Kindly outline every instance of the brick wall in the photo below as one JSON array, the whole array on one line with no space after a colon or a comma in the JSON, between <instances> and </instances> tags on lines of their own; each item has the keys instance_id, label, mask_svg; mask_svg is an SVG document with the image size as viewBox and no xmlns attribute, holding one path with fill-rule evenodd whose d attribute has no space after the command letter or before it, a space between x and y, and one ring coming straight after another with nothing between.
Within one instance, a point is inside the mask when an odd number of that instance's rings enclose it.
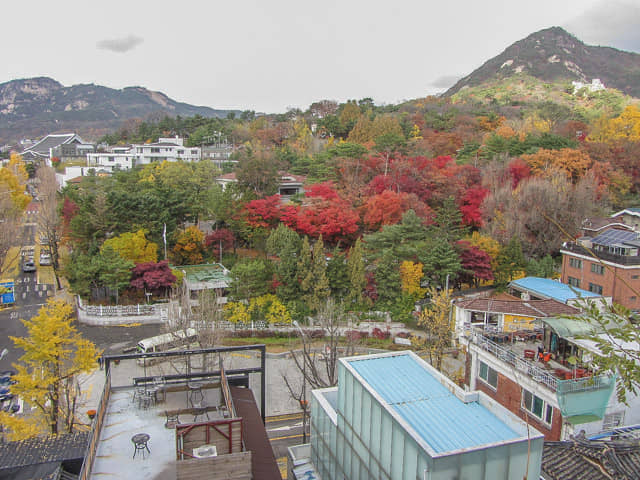
<instances>
[{"instance_id":1,"label":"brick wall","mask_svg":"<svg viewBox=\"0 0 640 480\"><path fill-rule=\"evenodd\" d=\"M522 387L498 372L498 379L497 390L494 390L480 379L477 378L476 383L477 389L483 392L495 400L517 416L526 421L532 426L542 433L547 441L560 441L562 425L562 417L560 411L554 407L552 424L551 428L540 422L534 417L526 413L521 407Z\"/></svg>"}]
</instances>

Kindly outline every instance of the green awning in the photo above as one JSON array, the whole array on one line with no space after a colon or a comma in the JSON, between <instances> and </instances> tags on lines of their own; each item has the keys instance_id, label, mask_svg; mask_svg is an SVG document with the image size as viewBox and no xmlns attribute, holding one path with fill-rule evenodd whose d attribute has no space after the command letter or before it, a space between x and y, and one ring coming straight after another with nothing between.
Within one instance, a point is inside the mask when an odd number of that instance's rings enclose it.
<instances>
[{"instance_id":1,"label":"green awning","mask_svg":"<svg viewBox=\"0 0 640 480\"><path fill-rule=\"evenodd\" d=\"M602 327L596 324L591 323L586 320L582 320L566 318L560 318L555 317L551 318L542 318L538 320L551 328L557 335L563 338L584 337L594 335L603 331Z\"/></svg>"},{"instance_id":2,"label":"green awning","mask_svg":"<svg viewBox=\"0 0 640 480\"><path fill-rule=\"evenodd\" d=\"M596 415L574 415L564 419L573 425L577 425L594 422L602 419Z\"/></svg>"}]
</instances>

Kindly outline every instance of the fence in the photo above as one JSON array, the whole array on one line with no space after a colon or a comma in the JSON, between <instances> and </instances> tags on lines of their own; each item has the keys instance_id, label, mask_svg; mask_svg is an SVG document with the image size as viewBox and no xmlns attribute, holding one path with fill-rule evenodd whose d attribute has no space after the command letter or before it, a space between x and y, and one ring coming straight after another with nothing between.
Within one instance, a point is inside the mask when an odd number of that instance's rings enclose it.
<instances>
[{"instance_id":1,"label":"fence","mask_svg":"<svg viewBox=\"0 0 640 480\"><path fill-rule=\"evenodd\" d=\"M163 323L167 321L168 317L168 303L157 304L119 305L114 306L92 305L83 304L81 297L77 297L78 315L78 320L82 323L97 325L104 325L124 323Z\"/></svg>"},{"instance_id":2,"label":"fence","mask_svg":"<svg viewBox=\"0 0 640 480\"><path fill-rule=\"evenodd\" d=\"M81 469L79 476L79 480L88 480L90 477L100 437L102 425L104 420L111 391L111 375L107 372L104 389L100 401L96 415L92 425L92 430L89 443Z\"/></svg>"}]
</instances>

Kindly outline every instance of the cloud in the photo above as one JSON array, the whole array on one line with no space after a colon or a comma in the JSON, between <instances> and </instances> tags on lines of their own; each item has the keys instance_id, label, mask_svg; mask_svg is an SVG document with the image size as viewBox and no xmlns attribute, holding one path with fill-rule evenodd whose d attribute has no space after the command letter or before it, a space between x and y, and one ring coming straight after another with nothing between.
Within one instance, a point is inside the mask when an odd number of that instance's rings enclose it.
<instances>
[{"instance_id":1,"label":"cloud","mask_svg":"<svg viewBox=\"0 0 640 480\"><path fill-rule=\"evenodd\" d=\"M462 76L456 75L445 75L437 78L430 83L431 87L447 89L454 85Z\"/></svg>"},{"instance_id":2,"label":"cloud","mask_svg":"<svg viewBox=\"0 0 640 480\"><path fill-rule=\"evenodd\" d=\"M106 39L98 41L96 45L98 49L108 50L119 53L124 53L135 48L143 42L143 38L133 35L129 35L121 38L111 39Z\"/></svg>"},{"instance_id":3,"label":"cloud","mask_svg":"<svg viewBox=\"0 0 640 480\"><path fill-rule=\"evenodd\" d=\"M613 47L624 50L640 52L640 30L638 26L640 22L640 3L623 0L604 0L567 23L565 28L587 44Z\"/></svg>"}]
</instances>

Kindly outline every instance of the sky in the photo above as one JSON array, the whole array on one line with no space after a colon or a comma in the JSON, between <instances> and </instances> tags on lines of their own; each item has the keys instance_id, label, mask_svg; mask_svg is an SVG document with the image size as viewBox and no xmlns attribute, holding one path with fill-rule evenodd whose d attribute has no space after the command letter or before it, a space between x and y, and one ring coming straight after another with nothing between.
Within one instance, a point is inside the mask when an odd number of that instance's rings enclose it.
<instances>
[{"instance_id":1,"label":"sky","mask_svg":"<svg viewBox=\"0 0 640 480\"><path fill-rule=\"evenodd\" d=\"M541 29L560 25L586 43L640 52L640 2L636 0L441 0L321 0L230 0L224 1L112 0L105 2L32 0L3 3L3 40L0 47L0 82L45 75L67 85L92 83L113 88L140 86L162 92L177 101L217 108L275 113L294 108L306 109L313 101L373 98L376 104L388 104L439 93L515 42Z\"/></svg>"}]
</instances>

